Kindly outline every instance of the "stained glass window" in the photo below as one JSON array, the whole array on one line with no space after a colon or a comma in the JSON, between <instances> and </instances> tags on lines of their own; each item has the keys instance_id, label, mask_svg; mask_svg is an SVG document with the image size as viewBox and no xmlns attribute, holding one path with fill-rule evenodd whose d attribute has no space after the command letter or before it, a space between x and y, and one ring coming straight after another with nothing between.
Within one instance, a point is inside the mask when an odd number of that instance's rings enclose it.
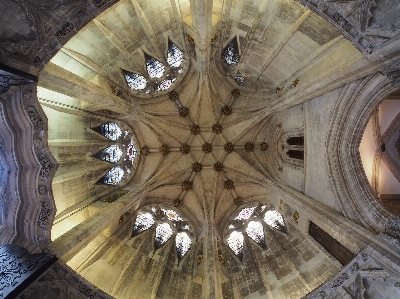
<instances>
[{"instance_id":1,"label":"stained glass window","mask_svg":"<svg viewBox=\"0 0 400 299\"><path fill-rule=\"evenodd\" d=\"M116 185L120 184L124 176L124 170L119 166L115 166L117 167L114 167L110 170L107 173L104 177L104 183L107 184L112 185Z\"/></svg>"},{"instance_id":2,"label":"stained glass window","mask_svg":"<svg viewBox=\"0 0 400 299\"><path fill-rule=\"evenodd\" d=\"M162 209L162 210L166 216L167 216L169 220L174 221L181 221L183 220L175 211L171 210Z\"/></svg>"},{"instance_id":3,"label":"stained glass window","mask_svg":"<svg viewBox=\"0 0 400 299\"><path fill-rule=\"evenodd\" d=\"M243 249L244 237L242 233L237 231L233 231L229 236L227 240L228 245L232 250L235 254L235 255L239 256L243 253Z\"/></svg>"},{"instance_id":4,"label":"stained glass window","mask_svg":"<svg viewBox=\"0 0 400 299\"><path fill-rule=\"evenodd\" d=\"M156 233L155 242L158 248L164 244L169 240L173 233L173 232L169 224L167 223L160 223L156 228Z\"/></svg>"},{"instance_id":5,"label":"stained glass window","mask_svg":"<svg viewBox=\"0 0 400 299\"><path fill-rule=\"evenodd\" d=\"M152 78L160 78L163 76L165 69L164 65L159 61L153 57L149 56L150 55L145 54L146 61L147 71L151 79Z\"/></svg>"},{"instance_id":6,"label":"stained glass window","mask_svg":"<svg viewBox=\"0 0 400 299\"><path fill-rule=\"evenodd\" d=\"M131 143L130 143L127 148L127 153L128 159L132 162L134 162L134 160L136 156L136 150L133 144Z\"/></svg>"},{"instance_id":7,"label":"stained glass window","mask_svg":"<svg viewBox=\"0 0 400 299\"><path fill-rule=\"evenodd\" d=\"M286 228L283 217L278 211L274 210L269 210L271 211L267 211L264 216L264 220L266 224L274 228L282 231L286 231Z\"/></svg>"},{"instance_id":8,"label":"stained glass window","mask_svg":"<svg viewBox=\"0 0 400 299\"><path fill-rule=\"evenodd\" d=\"M168 43L168 47L167 60L168 64L172 67L179 67L181 64L183 60L183 52L174 44L170 41Z\"/></svg>"},{"instance_id":9,"label":"stained glass window","mask_svg":"<svg viewBox=\"0 0 400 299\"><path fill-rule=\"evenodd\" d=\"M225 48L223 52L223 57L226 63L229 64L229 65L238 63L240 58L238 44L237 39L236 37L231 40L231 41Z\"/></svg>"},{"instance_id":10,"label":"stained glass window","mask_svg":"<svg viewBox=\"0 0 400 299\"><path fill-rule=\"evenodd\" d=\"M185 232L181 232L177 233L175 241L178 255L180 258L184 256L190 248L192 241L188 234Z\"/></svg>"},{"instance_id":11,"label":"stained glass window","mask_svg":"<svg viewBox=\"0 0 400 299\"><path fill-rule=\"evenodd\" d=\"M243 84L243 83L245 79L243 76L233 76L234 80L240 85Z\"/></svg>"},{"instance_id":12,"label":"stained glass window","mask_svg":"<svg viewBox=\"0 0 400 299\"><path fill-rule=\"evenodd\" d=\"M114 123L108 123L101 126L101 128L102 135L103 135L107 138L114 141L119 139L122 135L122 131L118 124Z\"/></svg>"},{"instance_id":13,"label":"stained glass window","mask_svg":"<svg viewBox=\"0 0 400 299\"><path fill-rule=\"evenodd\" d=\"M235 219L236 220L249 219L252 214L254 211L256 207L249 207L251 208L246 208L242 209L238 215Z\"/></svg>"},{"instance_id":14,"label":"stained glass window","mask_svg":"<svg viewBox=\"0 0 400 299\"><path fill-rule=\"evenodd\" d=\"M136 219L134 227L134 231L138 234L148 229L153 225L155 221L153 217L150 213L142 213L144 214L139 214Z\"/></svg>"},{"instance_id":15,"label":"stained glass window","mask_svg":"<svg viewBox=\"0 0 400 299\"><path fill-rule=\"evenodd\" d=\"M157 91L162 91L167 89L170 88L170 87L175 80L176 82L176 78L172 78L174 79L166 79L162 81L158 87Z\"/></svg>"},{"instance_id":16,"label":"stained glass window","mask_svg":"<svg viewBox=\"0 0 400 299\"><path fill-rule=\"evenodd\" d=\"M102 152L101 156L102 160L107 161L113 163L120 161L121 158L123 154L123 152L119 146L117 145L111 145L105 149L102 150Z\"/></svg>"},{"instance_id":17,"label":"stained glass window","mask_svg":"<svg viewBox=\"0 0 400 299\"><path fill-rule=\"evenodd\" d=\"M264 240L264 236L263 225L258 221L250 221L247 226L246 229L246 231L247 235L257 243L261 244L265 242Z\"/></svg>"},{"instance_id":18,"label":"stained glass window","mask_svg":"<svg viewBox=\"0 0 400 299\"><path fill-rule=\"evenodd\" d=\"M129 87L134 90L141 90L145 88L147 84L147 81L145 77L139 74L135 73L125 73L125 78Z\"/></svg>"}]
</instances>

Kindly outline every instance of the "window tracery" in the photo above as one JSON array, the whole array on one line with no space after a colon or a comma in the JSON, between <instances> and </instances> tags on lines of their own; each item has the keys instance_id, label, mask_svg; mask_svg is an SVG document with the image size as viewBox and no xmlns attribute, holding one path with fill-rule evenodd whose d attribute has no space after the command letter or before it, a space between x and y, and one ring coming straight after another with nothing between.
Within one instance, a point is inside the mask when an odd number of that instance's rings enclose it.
<instances>
[{"instance_id":1,"label":"window tracery","mask_svg":"<svg viewBox=\"0 0 400 299\"><path fill-rule=\"evenodd\" d=\"M139 74L135 73L130 73L126 72L125 74L125 78L127 82L129 87L134 90L141 90L145 89L146 86L148 81L147 81L145 77Z\"/></svg>"},{"instance_id":2,"label":"window tracery","mask_svg":"<svg viewBox=\"0 0 400 299\"><path fill-rule=\"evenodd\" d=\"M104 177L104 183L107 184L112 185L116 185L120 184L123 178L125 173L123 169L119 166L118 166L111 168Z\"/></svg>"},{"instance_id":3,"label":"window tracery","mask_svg":"<svg viewBox=\"0 0 400 299\"><path fill-rule=\"evenodd\" d=\"M242 261L244 244L246 242L246 238L249 238L255 242L264 249L268 248L265 241L265 227L268 226L287 234L287 231L283 216L277 211L272 208L272 205L263 205L259 204L253 206L242 208L235 218L229 222L228 229L228 236L226 240L229 247L238 258Z\"/></svg>"},{"instance_id":4,"label":"window tracery","mask_svg":"<svg viewBox=\"0 0 400 299\"><path fill-rule=\"evenodd\" d=\"M122 130L117 123L107 123L101 126L101 134L107 138L111 140L115 141L120 139L122 135Z\"/></svg>"},{"instance_id":5,"label":"window tracery","mask_svg":"<svg viewBox=\"0 0 400 299\"><path fill-rule=\"evenodd\" d=\"M240 55L237 36L236 38L236 35L227 45L224 49L223 48L222 55L223 63L228 74L240 85L244 84L245 78L241 73L238 67L238 66L240 59Z\"/></svg>"},{"instance_id":6,"label":"window tracery","mask_svg":"<svg viewBox=\"0 0 400 299\"><path fill-rule=\"evenodd\" d=\"M184 55L183 51L179 49L177 45L168 40L168 49L166 55L166 60L169 68L164 65L161 61L146 53L144 53L145 59L145 65L147 74L142 74L134 72L123 71L126 82L131 89L137 91L142 91L146 94L149 94L153 92L159 92L170 89L173 84L177 79L178 75L183 73L182 65L184 61Z\"/></svg>"},{"instance_id":7,"label":"window tracery","mask_svg":"<svg viewBox=\"0 0 400 299\"><path fill-rule=\"evenodd\" d=\"M183 52L174 44L169 40L168 43L168 47L167 60L168 64L172 67L178 67L182 64L184 56L183 57Z\"/></svg>"},{"instance_id":8,"label":"window tracery","mask_svg":"<svg viewBox=\"0 0 400 299\"><path fill-rule=\"evenodd\" d=\"M175 246L178 260L182 259L190 249L193 242L191 228L187 221L184 221L183 217L179 213L172 209L165 208L161 208L157 206L151 206L153 207L145 208L139 212L136 218L133 230L132 236L136 236L145 231L151 229L155 230L154 247L156 250L166 244L170 239L175 238Z\"/></svg>"},{"instance_id":9,"label":"window tracery","mask_svg":"<svg viewBox=\"0 0 400 299\"><path fill-rule=\"evenodd\" d=\"M165 71L165 67L160 61L153 57L146 54L145 53L146 62L147 72L150 78L161 78L163 75Z\"/></svg>"},{"instance_id":10,"label":"window tracery","mask_svg":"<svg viewBox=\"0 0 400 299\"><path fill-rule=\"evenodd\" d=\"M102 150L102 156L101 158L105 161L111 162L112 163L119 162L122 156L123 156L123 152L119 146L114 144Z\"/></svg>"},{"instance_id":11,"label":"window tracery","mask_svg":"<svg viewBox=\"0 0 400 299\"><path fill-rule=\"evenodd\" d=\"M93 157L115 164L97 183L100 183L110 185L119 185L123 180L128 178L131 175L136 156L136 149L134 144L132 135L128 130L124 130L117 123L111 122L93 128L93 130L114 142L114 143L105 148L93 155Z\"/></svg>"},{"instance_id":12,"label":"window tracery","mask_svg":"<svg viewBox=\"0 0 400 299\"><path fill-rule=\"evenodd\" d=\"M157 247L161 247L164 244L169 240L173 233L171 226L167 223L162 223L158 225L157 224L156 231L155 242L157 246Z\"/></svg>"}]
</instances>

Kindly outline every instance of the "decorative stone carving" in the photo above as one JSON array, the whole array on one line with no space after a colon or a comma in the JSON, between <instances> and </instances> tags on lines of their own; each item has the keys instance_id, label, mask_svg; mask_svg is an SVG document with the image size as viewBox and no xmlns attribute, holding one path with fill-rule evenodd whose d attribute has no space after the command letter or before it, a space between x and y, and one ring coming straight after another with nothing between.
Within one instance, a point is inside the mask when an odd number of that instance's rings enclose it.
<instances>
[{"instance_id":1,"label":"decorative stone carving","mask_svg":"<svg viewBox=\"0 0 400 299\"><path fill-rule=\"evenodd\" d=\"M243 202L243 198L242 197L238 197L234 199L234 203L237 205L241 205Z\"/></svg>"},{"instance_id":2,"label":"decorative stone carving","mask_svg":"<svg viewBox=\"0 0 400 299\"><path fill-rule=\"evenodd\" d=\"M86 285L82 283L80 283L78 287L78 291L80 292L85 296L90 299L94 299L96 296L96 292Z\"/></svg>"},{"instance_id":3,"label":"decorative stone carving","mask_svg":"<svg viewBox=\"0 0 400 299\"><path fill-rule=\"evenodd\" d=\"M205 153L211 153L212 151L212 145L209 143L204 143L202 147L202 151Z\"/></svg>"},{"instance_id":4,"label":"decorative stone carving","mask_svg":"<svg viewBox=\"0 0 400 299\"><path fill-rule=\"evenodd\" d=\"M40 163L42 167L41 168L39 172L39 174L42 178L49 179L50 173L54 170L55 166L51 161L49 157L44 153L41 153L38 157Z\"/></svg>"},{"instance_id":5,"label":"decorative stone carving","mask_svg":"<svg viewBox=\"0 0 400 299\"><path fill-rule=\"evenodd\" d=\"M279 128L282 128L282 123L280 123L276 126Z\"/></svg>"},{"instance_id":6,"label":"decorative stone carving","mask_svg":"<svg viewBox=\"0 0 400 299\"><path fill-rule=\"evenodd\" d=\"M223 115L227 115L226 116L231 114L232 112L232 107L230 106L226 106L222 107L221 111Z\"/></svg>"},{"instance_id":7,"label":"decorative stone carving","mask_svg":"<svg viewBox=\"0 0 400 299\"><path fill-rule=\"evenodd\" d=\"M387 77L396 81L399 81L400 79L400 61L397 61L385 67L380 71L382 74L387 76Z\"/></svg>"},{"instance_id":8,"label":"decorative stone carving","mask_svg":"<svg viewBox=\"0 0 400 299\"><path fill-rule=\"evenodd\" d=\"M160 150L159 148L160 153L164 156L168 155L170 151L169 147L167 145L163 144L162 146L161 144Z\"/></svg>"},{"instance_id":9,"label":"decorative stone carving","mask_svg":"<svg viewBox=\"0 0 400 299\"><path fill-rule=\"evenodd\" d=\"M298 78L293 81L292 82L291 86L293 87L291 88L295 88L298 84L299 82L299 78Z\"/></svg>"},{"instance_id":10,"label":"decorative stone carving","mask_svg":"<svg viewBox=\"0 0 400 299\"><path fill-rule=\"evenodd\" d=\"M293 220L297 223L298 223L299 217L299 213L296 211L295 211L292 216Z\"/></svg>"},{"instance_id":11,"label":"decorative stone carving","mask_svg":"<svg viewBox=\"0 0 400 299\"><path fill-rule=\"evenodd\" d=\"M234 189L234 184L232 180L226 180L224 183L224 188L228 190L230 190Z\"/></svg>"},{"instance_id":12,"label":"decorative stone carving","mask_svg":"<svg viewBox=\"0 0 400 299\"><path fill-rule=\"evenodd\" d=\"M144 145L141 149L141 155L147 156L149 153L149 147L145 146Z\"/></svg>"},{"instance_id":13,"label":"decorative stone carving","mask_svg":"<svg viewBox=\"0 0 400 299\"><path fill-rule=\"evenodd\" d=\"M42 194L46 194L47 192L47 187L43 185L39 185L38 188L39 193Z\"/></svg>"},{"instance_id":14,"label":"decorative stone carving","mask_svg":"<svg viewBox=\"0 0 400 299\"><path fill-rule=\"evenodd\" d=\"M0 267L1 271L0 280L0 298L10 298L12 297L7 297L16 287L21 284L37 271L41 271L45 270L55 262L56 258L52 256L41 253L32 255L27 250L16 244L11 244L0 247Z\"/></svg>"},{"instance_id":15,"label":"decorative stone carving","mask_svg":"<svg viewBox=\"0 0 400 299\"><path fill-rule=\"evenodd\" d=\"M212 128L212 132L216 134L220 134L221 133L223 129L222 125L217 123L218 124L214 124Z\"/></svg>"},{"instance_id":16,"label":"decorative stone carving","mask_svg":"<svg viewBox=\"0 0 400 299\"><path fill-rule=\"evenodd\" d=\"M279 171L283 171L283 167L281 166L279 167L278 168Z\"/></svg>"},{"instance_id":17,"label":"decorative stone carving","mask_svg":"<svg viewBox=\"0 0 400 299\"><path fill-rule=\"evenodd\" d=\"M240 96L240 91L237 89L235 89L231 91L231 95L236 98Z\"/></svg>"},{"instance_id":18,"label":"decorative stone carving","mask_svg":"<svg viewBox=\"0 0 400 299\"><path fill-rule=\"evenodd\" d=\"M42 201L44 202L41 202L41 208L38 220L38 226L43 228L47 228L50 222L50 217L52 216L53 210L50 203L46 201Z\"/></svg>"},{"instance_id":19,"label":"decorative stone carving","mask_svg":"<svg viewBox=\"0 0 400 299\"><path fill-rule=\"evenodd\" d=\"M177 197L174 201L174 205L175 207L179 207L182 206L183 202L182 199L178 198Z\"/></svg>"},{"instance_id":20,"label":"decorative stone carving","mask_svg":"<svg viewBox=\"0 0 400 299\"><path fill-rule=\"evenodd\" d=\"M223 171L224 168L223 163L220 162L216 162L213 167L216 172L220 172Z\"/></svg>"},{"instance_id":21,"label":"decorative stone carving","mask_svg":"<svg viewBox=\"0 0 400 299\"><path fill-rule=\"evenodd\" d=\"M234 151L234 144L229 142L224 145L224 150L228 153L230 153Z\"/></svg>"},{"instance_id":22,"label":"decorative stone carving","mask_svg":"<svg viewBox=\"0 0 400 299\"><path fill-rule=\"evenodd\" d=\"M74 32L75 28L75 26L70 22L66 22L61 28L61 29L56 32L55 36L61 41L65 40L68 36Z\"/></svg>"},{"instance_id":23,"label":"decorative stone carving","mask_svg":"<svg viewBox=\"0 0 400 299\"><path fill-rule=\"evenodd\" d=\"M170 92L169 91L169 95L168 93L170 99L174 101L178 100L178 93L174 90Z\"/></svg>"},{"instance_id":24,"label":"decorative stone carving","mask_svg":"<svg viewBox=\"0 0 400 299\"><path fill-rule=\"evenodd\" d=\"M278 97L280 97L283 91L284 87L278 88L280 87L276 88L275 93L276 93Z\"/></svg>"},{"instance_id":25,"label":"decorative stone carving","mask_svg":"<svg viewBox=\"0 0 400 299\"><path fill-rule=\"evenodd\" d=\"M195 135L199 134L200 132L200 127L197 125L191 125L190 128L192 134Z\"/></svg>"},{"instance_id":26,"label":"decorative stone carving","mask_svg":"<svg viewBox=\"0 0 400 299\"><path fill-rule=\"evenodd\" d=\"M182 146L181 144L180 151L184 154L188 154L190 151L190 146L187 144L183 144Z\"/></svg>"},{"instance_id":27,"label":"decorative stone carving","mask_svg":"<svg viewBox=\"0 0 400 299\"><path fill-rule=\"evenodd\" d=\"M180 108L179 113L180 116L185 117L189 115L189 108L185 107L181 107L183 108Z\"/></svg>"},{"instance_id":28,"label":"decorative stone carving","mask_svg":"<svg viewBox=\"0 0 400 299\"><path fill-rule=\"evenodd\" d=\"M92 3L98 8L108 3L109 2L111 2L111 0L92 0Z\"/></svg>"},{"instance_id":29,"label":"decorative stone carving","mask_svg":"<svg viewBox=\"0 0 400 299\"><path fill-rule=\"evenodd\" d=\"M192 182L190 181L184 181L182 184L182 189L186 191L191 189L192 187Z\"/></svg>"},{"instance_id":30,"label":"decorative stone carving","mask_svg":"<svg viewBox=\"0 0 400 299\"><path fill-rule=\"evenodd\" d=\"M341 27L345 30L347 31L350 30L351 27L348 21L341 15L337 12L335 12L332 17L333 20Z\"/></svg>"},{"instance_id":31,"label":"decorative stone carving","mask_svg":"<svg viewBox=\"0 0 400 299\"><path fill-rule=\"evenodd\" d=\"M36 108L32 106L28 106L26 109L26 110L33 125L35 130L43 130L43 121L36 109Z\"/></svg>"},{"instance_id":32,"label":"decorative stone carving","mask_svg":"<svg viewBox=\"0 0 400 299\"><path fill-rule=\"evenodd\" d=\"M203 257L204 256L201 255L197 256L196 262L198 266L199 265L200 265L203 259Z\"/></svg>"},{"instance_id":33,"label":"decorative stone carving","mask_svg":"<svg viewBox=\"0 0 400 299\"><path fill-rule=\"evenodd\" d=\"M225 261L223 255L218 255L219 260L222 265L226 264L225 263Z\"/></svg>"},{"instance_id":34,"label":"decorative stone carving","mask_svg":"<svg viewBox=\"0 0 400 299\"><path fill-rule=\"evenodd\" d=\"M245 151L248 152L252 152L254 149L254 143L250 142L246 142L244 146Z\"/></svg>"},{"instance_id":35,"label":"decorative stone carving","mask_svg":"<svg viewBox=\"0 0 400 299\"><path fill-rule=\"evenodd\" d=\"M195 42L193 38L193 37L188 34L187 38L190 45L191 43L192 45L196 43Z\"/></svg>"},{"instance_id":36,"label":"decorative stone carving","mask_svg":"<svg viewBox=\"0 0 400 299\"><path fill-rule=\"evenodd\" d=\"M268 148L268 144L266 142L262 142L260 145L260 149L263 151L266 151Z\"/></svg>"},{"instance_id":37,"label":"decorative stone carving","mask_svg":"<svg viewBox=\"0 0 400 299\"><path fill-rule=\"evenodd\" d=\"M125 215L121 215L119 219L119 224L123 223L125 220Z\"/></svg>"},{"instance_id":38,"label":"decorative stone carving","mask_svg":"<svg viewBox=\"0 0 400 299\"><path fill-rule=\"evenodd\" d=\"M192 170L197 173L199 173L202 169L202 164L198 163L200 162L195 162L192 167Z\"/></svg>"}]
</instances>

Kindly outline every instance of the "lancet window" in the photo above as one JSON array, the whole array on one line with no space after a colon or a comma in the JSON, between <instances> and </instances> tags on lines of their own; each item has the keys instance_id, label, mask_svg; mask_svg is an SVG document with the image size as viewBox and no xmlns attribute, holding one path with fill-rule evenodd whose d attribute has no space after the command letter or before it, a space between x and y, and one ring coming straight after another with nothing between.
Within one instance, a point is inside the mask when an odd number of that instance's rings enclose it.
<instances>
[{"instance_id":1,"label":"lancet window","mask_svg":"<svg viewBox=\"0 0 400 299\"><path fill-rule=\"evenodd\" d=\"M111 122L93 128L93 130L102 135L114 143L112 144L92 156L98 158L109 163L114 164L98 182L107 185L118 185L122 183L124 179L128 178L132 172L132 171L136 156L136 149L131 135L128 130L124 130L117 123Z\"/></svg>"},{"instance_id":2,"label":"lancet window","mask_svg":"<svg viewBox=\"0 0 400 299\"><path fill-rule=\"evenodd\" d=\"M293 136L286 139L286 146L284 147L287 147L286 152L287 157L298 160L304 160L304 136Z\"/></svg>"},{"instance_id":3,"label":"lancet window","mask_svg":"<svg viewBox=\"0 0 400 299\"><path fill-rule=\"evenodd\" d=\"M266 249L267 245L265 241L265 233L268 229L268 227L279 231L283 233L287 233L287 231L283 216L270 205L263 205L259 204L252 206L243 208L234 219L229 222L226 242L229 247L236 256L242 261L246 240L250 239L260 246L261 248Z\"/></svg>"},{"instance_id":4,"label":"lancet window","mask_svg":"<svg viewBox=\"0 0 400 299\"><path fill-rule=\"evenodd\" d=\"M245 78L240 72L237 66L240 60L240 56L238 42L236 35L227 45L223 50L222 53L223 64L224 64L227 71L232 77L239 85L243 84L245 80Z\"/></svg>"},{"instance_id":5,"label":"lancet window","mask_svg":"<svg viewBox=\"0 0 400 299\"><path fill-rule=\"evenodd\" d=\"M190 249L193 241L193 234L189 223L183 219L183 218L179 213L172 209L164 208L157 206L153 206L142 209L138 212L133 229L132 236L134 237L146 231L150 230L153 232L154 244L154 249L156 250L166 244L171 239L175 239L175 247L178 260L182 259Z\"/></svg>"},{"instance_id":6,"label":"lancet window","mask_svg":"<svg viewBox=\"0 0 400 299\"><path fill-rule=\"evenodd\" d=\"M161 61L146 53L144 53L146 74L142 74L135 72L130 72L123 70L125 79L128 85L132 90L139 91L143 91L147 94L154 92L158 92L170 89L173 84L177 80L177 76L183 72L184 55L177 45L168 40L168 49L165 58L168 66L164 65Z\"/></svg>"}]
</instances>

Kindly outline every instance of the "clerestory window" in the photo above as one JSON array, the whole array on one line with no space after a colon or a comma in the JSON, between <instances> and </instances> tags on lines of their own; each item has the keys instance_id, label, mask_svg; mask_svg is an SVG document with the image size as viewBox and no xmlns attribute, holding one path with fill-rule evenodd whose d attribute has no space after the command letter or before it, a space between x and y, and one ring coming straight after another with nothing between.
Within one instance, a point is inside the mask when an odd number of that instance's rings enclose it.
<instances>
[{"instance_id":1,"label":"clerestory window","mask_svg":"<svg viewBox=\"0 0 400 299\"><path fill-rule=\"evenodd\" d=\"M126 130L123 134L123 129L116 123L110 122L93 128L93 130L102 135L114 143L112 144L92 156L94 157L110 163L114 164L98 182L107 185L118 185L132 173L132 169L136 158L136 149L130 133Z\"/></svg>"},{"instance_id":2,"label":"clerestory window","mask_svg":"<svg viewBox=\"0 0 400 299\"><path fill-rule=\"evenodd\" d=\"M190 250L192 242L192 231L189 223L183 219L183 217L177 212L175 210L154 206L149 208L145 208L138 212L133 229L132 236L136 236L148 230L153 230L154 238L154 250L156 250L163 246L171 239L175 239L175 247L178 260L181 260L187 253Z\"/></svg>"},{"instance_id":3,"label":"clerestory window","mask_svg":"<svg viewBox=\"0 0 400 299\"><path fill-rule=\"evenodd\" d=\"M147 94L154 92L158 92L170 89L173 84L177 79L177 76L183 72L183 67L184 55L177 45L168 40L168 49L166 55L166 60L169 67L168 69L161 61L146 53L144 53L145 59L145 65L147 74L142 74L135 72L130 72L123 70L124 77L128 85L132 90L139 91L143 91Z\"/></svg>"},{"instance_id":4,"label":"clerestory window","mask_svg":"<svg viewBox=\"0 0 400 299\"><path fill-rule=\"evenodd\" d=\"M227 46L223 49L222 54L222 56L223 62L227 71L236 82L240 85L244 83L245 79L245 77L241 74L237 67L238 62L239 63L240 59L240 55L239 51L238 40L236 36L227 44Z\"/></svg>"},{"instance_id":5,"label":"clerestory window","mask_svg":"<svg viewBox=\"0 0 400 299\"><path fill-rule=\"evenodd\" d=\"M259 204L254 206L243 208L232 221L231 220L228 226L228 236L226 240L229 247L238 258L242 262L246 239L250 239L260 246L261 248L266 249L267 245L265 239L265 233L269 226L270 227L283 233L287 233L287 231L283 216L270 205L263 205Z\"/></svg>"}]
</instances>

